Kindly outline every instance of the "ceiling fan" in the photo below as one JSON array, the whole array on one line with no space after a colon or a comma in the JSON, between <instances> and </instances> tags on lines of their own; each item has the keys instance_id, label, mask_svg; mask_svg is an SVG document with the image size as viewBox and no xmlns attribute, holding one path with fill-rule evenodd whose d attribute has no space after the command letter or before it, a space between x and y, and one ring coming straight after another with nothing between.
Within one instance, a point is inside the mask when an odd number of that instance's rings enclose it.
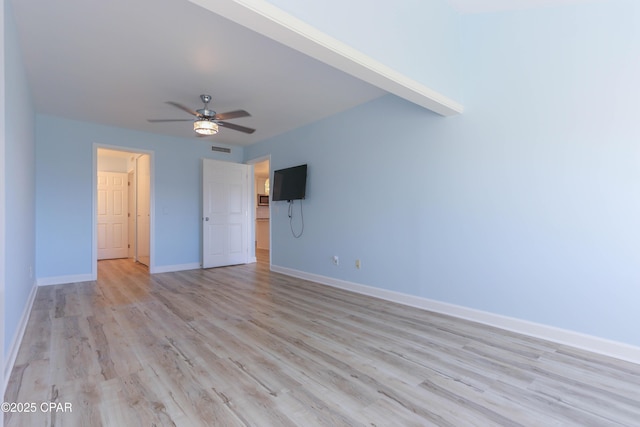
<instances>
[{"instance_id":1,"label":"ceiling fan","mask_svg":"<svg viewBox=\"0 0 640 427\"><path fill-rule=\"evenodd\" d=\"M205 106L202 109L194 110L176 102L168 101L167 103L184 111L196 117L196 119L148 119L148 122L156 123L161 122L194 121L194 130L198 135L205 136L217 134L219 126L246 133L251 134L256 131L254 129L238 125L224 121L225 120L250 116L249 113L243 110L237 110L224 113L218 113L208 108L208 104L211 100L211 96L203 94L200 97Z\"/></svg>"}]
</instances>

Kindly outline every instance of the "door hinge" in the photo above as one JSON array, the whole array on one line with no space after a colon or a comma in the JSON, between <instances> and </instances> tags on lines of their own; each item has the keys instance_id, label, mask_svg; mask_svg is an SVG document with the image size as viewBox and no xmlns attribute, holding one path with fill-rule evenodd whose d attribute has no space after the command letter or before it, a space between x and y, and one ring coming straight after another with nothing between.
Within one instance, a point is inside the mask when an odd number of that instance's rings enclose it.
<instances>
[{"instance_id":1,"label":"door hinge","mask_svg":"<svg viewBox=\"0 0 640 427\"><path fill-rule=\"evenodd\" d=\"M130 248L130 244L128 244L128 248Z\"/></svg>"}]
</instances>

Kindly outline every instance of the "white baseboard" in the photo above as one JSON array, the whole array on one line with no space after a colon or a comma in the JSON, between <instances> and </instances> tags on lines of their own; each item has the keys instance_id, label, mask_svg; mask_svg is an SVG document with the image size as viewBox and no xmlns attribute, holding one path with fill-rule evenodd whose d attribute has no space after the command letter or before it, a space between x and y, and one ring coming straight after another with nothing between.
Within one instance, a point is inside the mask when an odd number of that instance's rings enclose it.
<instances>
[{"instance_id":1,"label":"white baseboard","mask_svg":"<svg viewBox=\"0 0 640 427\"><path fill-rule=\"evenodd\" d=\"M7 388L11 373L15 363L18 353L34 303L38 285L34 282L26 303L26 304L9 350L5 361L4 372L4 382L2 385L2 396L4 396Z\"/></svg>"},{"instance_id":2,"label":"white baseboard","mask_svg":"<svg viewBox=\"0 0 640 427\"><path fill-rule=\"evenodd\" d=\"M635 363L640 365L640 348L632 345L555 327L465 307L369 286L279 266L271 265L271 271L358 293L409 306L423 309L500 328L506 330L542 339Z\"/></svg>"},{"instance_id":3,"label":"white baseboard","mask_svg":"<svg viewBox=\"0 0 640 427\"><path fill-rule=\"evenodd\" d=\"M181 271L198 269L202 268L200 263L189 263L187 264L156 266L149 270L151 274L164 273Z\"/></svg>"},{"instance_id":4,"label":"white baseboard","mask_svg":"<svg viewBox=\"0 0 640 427\"><path fill-rule=\"evenodd\" d=\"M97 276L93 274L83 274L79 275L60 276L40 278L37 279L37 286L47 286L63 284L84 282L97 280Z\"/></svg>"}]
</instances>

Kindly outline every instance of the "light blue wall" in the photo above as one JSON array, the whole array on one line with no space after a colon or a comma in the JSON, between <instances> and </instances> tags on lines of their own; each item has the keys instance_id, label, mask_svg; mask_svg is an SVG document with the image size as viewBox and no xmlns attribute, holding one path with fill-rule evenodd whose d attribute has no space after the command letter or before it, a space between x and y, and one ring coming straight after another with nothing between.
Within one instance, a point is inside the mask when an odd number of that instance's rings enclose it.
<instances>
[{"instance_id":1,"label":"light blue wall","mask_svg":"<svg viewBox=\"0 0 640 427\"><path fill-rule=\"evenodd\" d=\"M342 1L338 0L310 1L303 2L296 0L267 0L272 4L316 28L414 80L459 102L462 102L461 79L459 57L459 40L458 15L449 5L446 0L397 0L391 3L387 2L366 0L356 0Z\"/></svg>"},{"instance_id":2,"label":"light blue wall","mask_svg":"<svg viewBox=\"0 0 640 427\"><path fill-rule=\"evenodd\" d=\"M5 309L4 314L5 322L4 347L6 356L15 337L20 320L26 307L28 297L35 280L32 272L35 267L35 138L33 126L35 115L18 41L17 32L13 18L11 2L5 2L5 101L5 153L6 211L5 222L6 228L5 241L6 247L5 270Z\"/></svg>"},{"instance_id":3,"label":"light blue wall","mask_svg":"<svg viewBox=\"0 0 640 427\"><path fill-rule=\"evenodd\" d=\"M37 278L46 278L90 274L92 270L92 197L93 143L153 151L155 182L155 267L200 263L201 197L201 158L210 158L236 162L243 161L243 148L234 147L231 154L211 152L213 141L194 138L182 139L69 120L38 114L37 119L36 181L37 201L36 207L37 243ZM64 241L64 250L60 250L60 243Z\"/></svg>"},{"instance_id":4,"label":"light blue wall","mask_svg":"<svg viewBox=\"0 0 640 427\"><path fill-rule=\"evenodd\" d=\"M467 117L468 155L462 165L476 181L455 190L483 195L473 205L477 221L481 218L492 246L501 245L487 253L481 245L474 245L467 253L486 252L480 257L473 256L479 271L486 269L489 255L503 268L488 268L487 278L495 284L498 297L486 296L486 306L491 310L633 344L640 344L637 328L640 313L635 303L640 296L640 228L637 223L640 216L640 123L637 112L637 101L640 97L640 8L636 1L610 1L521 12L466 17L464 24ZM467 276L458 270L458 282Z\"/></svg>"},{"instance_id":5,"label":"light blue wall","mask_svg":"<svg viewBox=\"0 0 640 427\"><path fill-rule=\"evenodd\" d=\"M272 170L301 163L309 163L308 199L304 201L305 234L298 241L291 236L284 202L272 206L273 264L519 318L639 346L640 300L640 122L637 118L637 101L640 97L640 43L638 5L627 1L464 17L465 114L444 119L390 95L343 113L246 149L247 160L271 153ZM329 256L340 255L341 266L332 266ZM362 270L355 269L354 259L362 258Z\"/></svg>"},{"instance_id":6,"label":"light blue wall","mask_svg":"<svg viewBox=\"0 0 640 427\"><path fill-rule=\"evenodd\" d=\"M307 163L308 173L306 199L302 202L305 227L303 236L296 240L291 235L286 202L272 202L272 264L409 293L416 293L419 239L415 239L420 223L420 199L424 194L422 151L424 147L425 130L415 125L415 121L439 124L439 116L389 96L246 149L249 159L271 153L271 170ZM373 123L370 117L385 117L384 127ZM331 255L338 255L342 261L339 267L332 266ZM298 201L294 203L294 214L296 221L300 218ZM354 264L356 257L362 260L363 268L356 271ZM399 126L410 126L399 133Z\"/></svg>"}]
</instances>

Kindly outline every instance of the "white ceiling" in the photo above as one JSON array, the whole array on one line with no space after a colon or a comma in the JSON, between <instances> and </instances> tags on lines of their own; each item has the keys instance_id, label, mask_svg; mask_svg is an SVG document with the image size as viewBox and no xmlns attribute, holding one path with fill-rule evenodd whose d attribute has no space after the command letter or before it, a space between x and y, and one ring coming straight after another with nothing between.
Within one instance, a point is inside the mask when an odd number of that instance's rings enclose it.
<instances>
[{"instance_id":1,"label":"white ceiling","mask_svg":"<svg viewBox=\"0 0 640 427\"><path fill-rule=\"evenodd\" d=\"M147 119L190 119L190 115L164 102L175 101L194 109L203 108L199 96L203 93L212 95L211 109L220 112L244 109L251 113L251 117L228 120L233 123L258 129L251 135L223 128L220 133L205 140L225 144L248 145L342 111L380 96L386 92L215 14L186 0L69 0L61 1L39 0L12 0L22 51L36 109L40 113L119 127L180 137L195 137L190 122L148 123ZM461 11L469 13L587 0L448 0Z\"/></svg>"},{"instance_id":2,"label":"white ceiling","mask_svg":"<svg viewBox=\"0 0 640 427\"><path fill-rule=\"evenodd\" d=\"M227 129L205 140L228 144L247 145L342 111L382 95L383 91L184 0L66 0L61 2L45 0L12 0L22 51L37 112L68 118L181 137L195 137L190 122L148 123L147 119L190 119L190 115L164 102L176 101L194 109L203 108L199 95L206 92L214 97L210 107L219 113L239 109L246 109L252 116L228 121L258 130L251 135Z\"/></svg>"}]
</instances>

